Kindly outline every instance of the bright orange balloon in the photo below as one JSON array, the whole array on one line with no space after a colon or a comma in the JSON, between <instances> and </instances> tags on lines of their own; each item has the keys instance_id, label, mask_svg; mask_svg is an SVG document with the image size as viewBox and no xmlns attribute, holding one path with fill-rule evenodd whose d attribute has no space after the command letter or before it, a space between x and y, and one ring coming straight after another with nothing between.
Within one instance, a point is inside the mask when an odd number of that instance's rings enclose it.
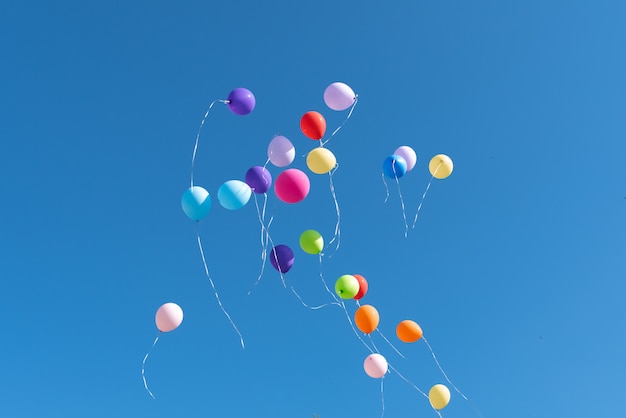
<instances>
[{"instance_id":1,"label":"bright orange balloon","mask_svg":"<svg viewBox=\"0 0 626 418\"><path fill-rule=\"evenodd\" d=\"M364 305L359 307L355 313L355 322L357 326L363 333L368 334L372 332L376 329L378 325L380 320L378 311L374 307L370 305Z\"/></svg>"},{"instance_id":2,"label":"bright orange balloon","mask_svg":"<svg viewBox=\"0 0 626 418\"><path fill-rule=\"evenodd\" d=\"M324 136L326 129L326 122L323 116L319 112L313 111L309 111L304 114L301 119L300 123L300 127L304 135L311 139L316 140L320 140Z\"/></svg>"},{"instance_id":3,"label":"bright orange balloon","mask_svg":"<svg viewBox=\"0 0 626 418\"><path fill-rule=\"evenodd\" d=\"M403 320L397 325L396 332L397 335L400 340L406 343L412 343L417 341L423 336L423 332L420 326L415 322L411 320Z\"/></svg>"}]
</instances>

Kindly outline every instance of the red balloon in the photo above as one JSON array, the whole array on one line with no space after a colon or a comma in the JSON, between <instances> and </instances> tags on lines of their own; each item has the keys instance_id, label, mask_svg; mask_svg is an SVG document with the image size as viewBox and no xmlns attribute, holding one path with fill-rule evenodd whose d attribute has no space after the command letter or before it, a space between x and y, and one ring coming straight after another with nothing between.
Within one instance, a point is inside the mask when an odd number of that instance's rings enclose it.
<instances>
[{"instance_id":1,"label":"red balloon","mask_svg":"<svg viewBox=\"0 0 626 418\"><path fill-rule=\"evenodd\" d=\"M289 203L297 203L303 200L308 194L310 190L310 181L306 174L300 170L293 168L284 171L278 175L274 184L274 191L278 198L284 202Z\"/></svg>"},{"instance_id":2,"label":"red balloon","mask_svg":"<svg viewBox=\"0 0 626 418\"><path fill-rule=\"evenodd\" d=\"M367 292L368 288L368 284L366 280L362 275L354 274L353 275L357 280L359 283L359 290L357 294L353 297L353 299L358 300L362 298Z\"/></svg>"},{"instance_id":3,"label":"red balloon","mask_svg":"<svg viewBox=\"0 0 626 418\"><path fill-rule=\"evenodd\" d=\"M301 119L300 123L300 127L304 135L311 139L316 140L320 140L324 136L326 129L326 122L323 116L319 112L313 111L309 111L304 114Z\"/></svg>"}]
</instances>

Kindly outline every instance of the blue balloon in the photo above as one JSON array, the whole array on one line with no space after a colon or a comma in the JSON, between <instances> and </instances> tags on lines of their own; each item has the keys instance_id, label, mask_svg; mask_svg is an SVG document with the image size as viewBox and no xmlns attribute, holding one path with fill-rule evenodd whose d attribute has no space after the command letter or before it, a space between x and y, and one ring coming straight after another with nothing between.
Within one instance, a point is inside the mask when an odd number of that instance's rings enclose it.
<instances>
[{"instance_id":1,"label":"blue balloon","mask_svg":"<svg viewBox=\"0 0 626 418\"><path fill-rule=\"evenodd\" d=\"M184 212L191 220L199 221L207 215L211 208L212 203L211 198L207 190L199 186L192 186L184 192L181 201L181 205Z\"/></svg>"},{"instance_id":2,"label":"blue balloon","mask_svg":"<svg viewBox=\"0 0 626 418\"><path fill-rule=\"evenodd\" d=\"M399 178L403 176L407 171L407 165L406 160L402 157L398 155L391 155L385 159L383 163L383 171L386 176L393 179Z\"/></svg>"},{"instance_id":3,"label":"blue balloon","mask_svg":"<svg viewBox=\"0 0 626 418\"><path fill-rule=\"evenodd\" d=\"M220 186L217 195L218 200L223 207L230 210L236 210L241 208L247 204L251 196L252 191L249 185L242 181L238 180L229 180Z\"/></svg>"}]
</instances>

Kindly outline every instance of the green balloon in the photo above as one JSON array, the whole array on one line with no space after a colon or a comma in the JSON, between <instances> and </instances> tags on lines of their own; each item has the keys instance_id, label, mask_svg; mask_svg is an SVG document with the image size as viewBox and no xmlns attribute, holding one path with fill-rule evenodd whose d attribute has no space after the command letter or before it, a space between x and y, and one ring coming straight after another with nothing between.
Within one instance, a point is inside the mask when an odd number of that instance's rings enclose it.
<instances>
[{"instance_id":1,"label":"green balloon","mask_svg":"<svg viewBox=\"0 0 626 418\"><path fill-rule=\"evenodd\" d=\"M299 242L301 247L306 253L311 254L320 254L324 246L324 241L322 235L318 231L314 230L306 230L301 234Z\"/></svg>"},{"instance_id":2,"label":"green balloon","mask_svg":"<svg viewBox=\"0 0 626 418\"><path fill-rule=\"evenodd\" d=\"M339 296L343 299L351 299L358 293L360 286L359 281L352 275L341 275L337 280L335 284L335 290L338 296Z\"/></svg>"}]
</instances>

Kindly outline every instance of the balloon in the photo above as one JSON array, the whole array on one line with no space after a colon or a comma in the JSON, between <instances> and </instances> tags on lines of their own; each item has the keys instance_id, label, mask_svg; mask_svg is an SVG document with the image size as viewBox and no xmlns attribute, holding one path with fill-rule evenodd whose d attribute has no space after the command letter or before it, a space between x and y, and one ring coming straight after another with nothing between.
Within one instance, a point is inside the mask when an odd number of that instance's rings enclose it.
<instances>
[{"instance_id":1,"label":"balloon","mask_svg":"<svg viewBox=\"0 0 626 418\"><path fill-rule=\"evenodd\" d=\"M393 179L399 178L403 176L407 171L407 164L404 158L400 156L396 155L391 155L385 159L383 163L383 171L386 176Z\"/></svg>"},{"instance_id":2,"label":"balloon","mask_svg":"<svg viewBox=\"0 0 626 418\"><path fill-rule=\"evenodd\" d=\"M336 159L334 155L331 151L326 148L318 147L309 152L307 156L306 161L308 167L313 173L318 174L325 174L332 170L336 165Z\"/></svg>"},{"instance_id":3,"label":"balloon","mask_svg":"<svg viewBox=\"0 0 626 418\"><path fill-rule=\"evenodd\" d=\"M329 85L324 92L324 100L327 106L333 110L337 111L341 111L346 109L353 105L356 100L356 96L353 90L346 84L340 82L336 82Z\"/></svg>"},{"instance_id":4,"label":"balloon","mask_svg":"<svg viewBox=\"0 0 626 418\"><path fill-rule=\"evenodd\" d=\"M284 167L290 165L295 158L295 148L291 142L286 137L278 135L272 139L268 147L268 158L273 165L277 167Z\"/></svg>"},{"instance_id":5,"label":"balloon","mask_svg":"<svg viewBox=\"0 0 626 418\"><path fill-rule=\"evenodd\" d=\"M366 280L363 276L358 274L357 274L352 275L356 278L359 283L359 290L357 294L353 297L353 299L358 300L362 298L367 292L368 288L368 284Z\"/></svg>"},{"instance_id":6,"label":"balloon","mask_svg":"<svg viewBox=\"0 0 626 418\"><path fill-rule=\"evenodd\" d=\"M300 127L304 135L311 139L315 140L319 140L324 136L326 128L326 122L323 116L319 112L313 111L309 111L304 114L301 119L300 123Z\"/></svg>"},{"instance_id":7,"label":"balloon","mask_svg":"<svg viewBox=\"0 0 626 418\"><path fill-rule=\"evenodd\" d=\"M274 184L274 189L277 196L281 201L288 203L297 203L303 200L308 194L310 190L310 181L305 173L298 169L292 168L293 169L288 169L279 174Z\"/></svg>"},{"instance_id":8,"label":"balloon","mask_svg":"<svg viewBox=\"0 0 626 418\"><path fill-rule=\"evenodd\" d=\"M236 88L230 92L227 98L227 104L232 112L238 115L245 115L250 113L255 107L256 102L254 96L251 91L245 88Z\"/></svg>"},{"instance_id":9,"label":"balloon","mask_svg":"<svg viewBox=\"0 0 626 418\"><path fill-rule=\"evenodd\" d=\"M261 194L266 193L270 186L272 182L272 177L270 172L265 168L261 166L252 166L246 173L245 177L245 181L254 193Z\"/></svg>"},{"instance_id":10,"label":"balloon","mask_svg":"<svg viewBox=\"0 0 626 418\"><path fill-rule=\"evenodd\" d=\"M242 181L238 180L229 180L221 185L217 194L218 200L223 207L230 210L236 210L241 208L247 204L251 196L252 191L249 185Z\"/></svg>"},{"instance_id":11,"label":"balloon","mask_svg":"<svg viewBox=\"0 0 626 418\"><path fill-rule=\"evenodd\" d=\"M380 319L378 311L371 305L363 305L358 308L355 313L355 322L357 327L365 334L369 334L373 332L378 326Z\"/></svg>"},{"instance_id":12,"label":"balloon","mask_svg":"<svg viewBox=\"0 0 626 418\"><path fill-rule=\"evenodd\" d=\"M373 378L382 378L387 373L388 369L388 364L385 358L381 354L375 353L369 355L364 362L364 369L367 375Z\"/></svg>"},{"instance_id":13,"label":"balloon","mask_svg":"<svg viewBox=\"0 0 626 418\"><path fill-rule=\"evenodd\" d=\"M395 150L393 154L402 157L405 161L407 165L406 171L408 172L413 169L417 162L417 156L415 152L411 147L407 146L401 146Z\"/></svg>"},{"instance_id":14,"label":"balloon","mask_svg":"<svg viewBox=\"0 0 626 418\"><path fill-rule=\"evenodd\" d=\"M199 186L192 186L184 192L181 201L181 205L184 212L190 219L198 221L205 217L210 210L212 204L210 196L207 190Z\"/></svg>"},{"instance_id":15,"label":"balloon","mask_svg":"<svg viewBox=\"0 0 626 418\"><path fill-rule=\"evenodd\" d=\"M295 258L293 252L289 246L285 245L277 245L271 250L270 255L270 262L274 268L278 271L282 273L286 273L290 270L294 263Z\"/></svg>"},{"instance_id":16,"label":"balloon","mask_svg":"<svg viewBox=\"0 0 626 418\"><path fill-rule=\"evenodd\" d=\"M441 384L435 384L430 390L428 396L432 407L437 410L441 410L447 406L450 400L450 391L445 385Z\"/></svg>"},{"instance_id":17,"label":"balloon","mask_svg":"<svg viewBox=\"0 0 626 418\"><path fill-rule=\"evenodd\" d=\"M438 154L432 158L429 164L429 170L432 176L438 179L444 179L448 177L452 173L453 169L453 163L451 159L446 155L442 154Z\"/></svg>"},{"instance_id":18,"label":"balloon","mask_svg":"<svg viewBox=\"0 0 626 418\"><path fill-rule=\"evenodd\" d=\"M182 323L183 317L183 312L180 306L173 302L169 302L162 305L158 309L155 316L155 320L157 328L162 332L169 332L175 329Z\"/></svg>"},{"instance_id":19,"label":"balloon","mask_svg":"<svg viewBox=\"0 0 626 418\"><path fill-rule=\"evenodd\" d=\"M299 242L302 250L309 254L320 254L324 246L324 241L322 235L318 231L314 230L305 230L300 236Z\"/></svg>"},{"instance_id":20,"label":"balloon","mask_svg":"<svg viewBox=\"0 0 626 418\"><path fill-rule=\"evenodd\" d=\"M359 289L359 283L357 279L352 275L341 275L337 280L335 284L335 290L338 296L339 296L343 299L350 299L354 297L358 293Z\"/></svg>"},{"instance_id":21,"label":"balloon","mask_svg":"<svg viewBox=\"0 0 626 418\"><path fill-rule=\"evenodd\" d=\"M397 325L396 330L396 334L400 340L406 343L412 343L417 341L423 336L423 332L420 326L415 322L411 320L403 320Z\"/></svg>"}]
</instances>

